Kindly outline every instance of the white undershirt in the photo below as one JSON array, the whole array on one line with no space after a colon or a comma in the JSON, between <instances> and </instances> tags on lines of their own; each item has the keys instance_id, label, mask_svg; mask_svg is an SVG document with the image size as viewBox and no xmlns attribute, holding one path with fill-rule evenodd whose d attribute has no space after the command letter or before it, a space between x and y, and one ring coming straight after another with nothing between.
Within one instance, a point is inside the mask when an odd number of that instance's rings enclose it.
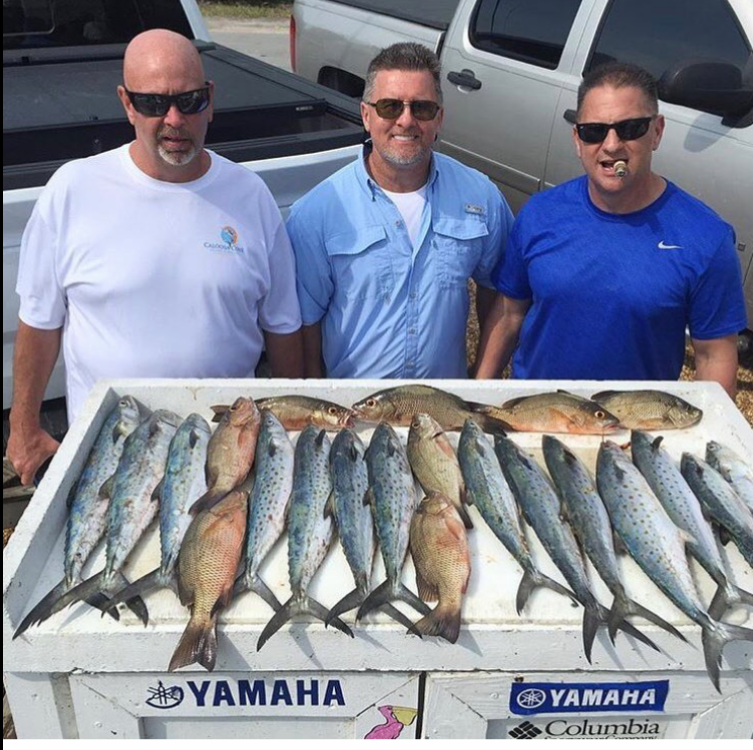
<instances>
[{"instance_id":1,"label":"white undershirt","mask_svg":"<svg viewBox=\"0 0 753 750\"><path fill-rule=\"evenodd\" d=\"M426 204L427 186L426 184L416 191L404 193L397 193L385 190L384 193L390 198L397 208L404 220L412 244L415 248L421 226L423 213Z\"/></svg>"}]
</instances>

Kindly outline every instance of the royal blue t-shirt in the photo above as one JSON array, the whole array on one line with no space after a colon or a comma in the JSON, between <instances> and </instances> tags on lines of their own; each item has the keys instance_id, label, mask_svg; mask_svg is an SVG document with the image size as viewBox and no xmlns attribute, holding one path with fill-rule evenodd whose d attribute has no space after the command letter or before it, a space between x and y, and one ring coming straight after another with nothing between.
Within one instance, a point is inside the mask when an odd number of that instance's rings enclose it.
<instances>
[{"instance_id":1,"label":"royal blue t-shirt","mask_svg":"<svg viewBox=\"0 0 753 750\"><path fill-rule=\"evenodd\" d=\"M535 379L594 379L673 380L679 377L683 363L686 326L694 339L705 340L732 335L746 327L746 310L733 229L710 208L668 181L665 192L649 207L631 214L613 215L598 209L590 199L585 175L533 197L520 212L508 241L504 263L495 271L495 288L510 298L533 301L521 328L520 341L513 358L513 377Z\"/></svg>"}]
</instances>

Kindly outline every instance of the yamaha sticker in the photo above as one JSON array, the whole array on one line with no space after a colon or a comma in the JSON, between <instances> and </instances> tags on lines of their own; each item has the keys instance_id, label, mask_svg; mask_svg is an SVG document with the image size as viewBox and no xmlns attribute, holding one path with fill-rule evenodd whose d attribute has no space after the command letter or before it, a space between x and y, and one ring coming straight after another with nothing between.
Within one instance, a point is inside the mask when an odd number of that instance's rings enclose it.
<instances>
[{"instance_id":1,"label":"yamaha sticker","mask_svg":"<svg viewBox=\"0 0 753 750\"><path fill-rule=\"evenodd\" d=\"M513 683L510 698L510 709L514 714L521 715L603 712L629 712L644 711L657 712L664 711L665 704L669 689L669 680L660 680L651 682L591 683Z\"/></svg>"}]
</instances>

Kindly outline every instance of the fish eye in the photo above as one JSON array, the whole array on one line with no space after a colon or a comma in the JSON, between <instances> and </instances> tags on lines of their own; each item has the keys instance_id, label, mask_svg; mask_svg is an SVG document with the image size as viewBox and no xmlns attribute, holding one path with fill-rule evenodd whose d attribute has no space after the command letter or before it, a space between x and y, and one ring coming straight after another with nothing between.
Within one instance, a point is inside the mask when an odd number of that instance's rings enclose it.
<instances>
[{"instance_id":1,"label":"fish eye","mask_svg":"<svg viewBox=\"0 0 753 750\"><path fill-rule=\"evenodd\" d=\"M595 412L595 414L596 418L601 419L607 418L606 417L606 413L600 410Z\"/></svg>"},{"instance_id":2,"label":"fish eye","mask_svg":"<svg viewBox=\"0 0 753 750\"><path fill-rule=\"evenodd\" d=\"M377 403L375 399L372 398L367 400L366 404L368 407L373 408L377 405Z\"/></svg>"},{"instance_id":3,"label":"fish eye","mask_svg":"<svg viewBox=\"0 0 753 750\"><path fill-rule=\"evenodd\" d=\"M337 413L337 408L333 406L332 406L328 408L328 413L331 415L335 416Z\"/></svg>"}]
</instances>

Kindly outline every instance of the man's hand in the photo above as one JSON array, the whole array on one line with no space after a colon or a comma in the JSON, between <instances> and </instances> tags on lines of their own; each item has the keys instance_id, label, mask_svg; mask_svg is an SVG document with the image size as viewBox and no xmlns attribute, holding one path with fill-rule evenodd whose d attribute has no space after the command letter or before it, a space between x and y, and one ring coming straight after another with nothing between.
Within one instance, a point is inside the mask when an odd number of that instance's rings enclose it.
<instances>
[{"instance_id":1,"label":"man's hand","mask_svg":"<svg viewBox=\"0 0 753 750\"><path fill-rule=\"evenodd\" d=\"M737 373L738 366L737 335L731 335L720 339L704 340L691 339L695 355L696 381L716 381L722 385L734 401L736 393Z\"/></svg>"},{"instance_id":2,"label":"man's hand","mask_svg":"<svg viewBox=\"0 0 753 750\"><path fill-rule=\"evenodd\" d=\"M38 470L46 460L56 453L60 445L52 436L40 427L25 429L11 427L11 431L8 443L6 456L15 470L24 486L31 485Z\"/></svg>"}]
</instances>

